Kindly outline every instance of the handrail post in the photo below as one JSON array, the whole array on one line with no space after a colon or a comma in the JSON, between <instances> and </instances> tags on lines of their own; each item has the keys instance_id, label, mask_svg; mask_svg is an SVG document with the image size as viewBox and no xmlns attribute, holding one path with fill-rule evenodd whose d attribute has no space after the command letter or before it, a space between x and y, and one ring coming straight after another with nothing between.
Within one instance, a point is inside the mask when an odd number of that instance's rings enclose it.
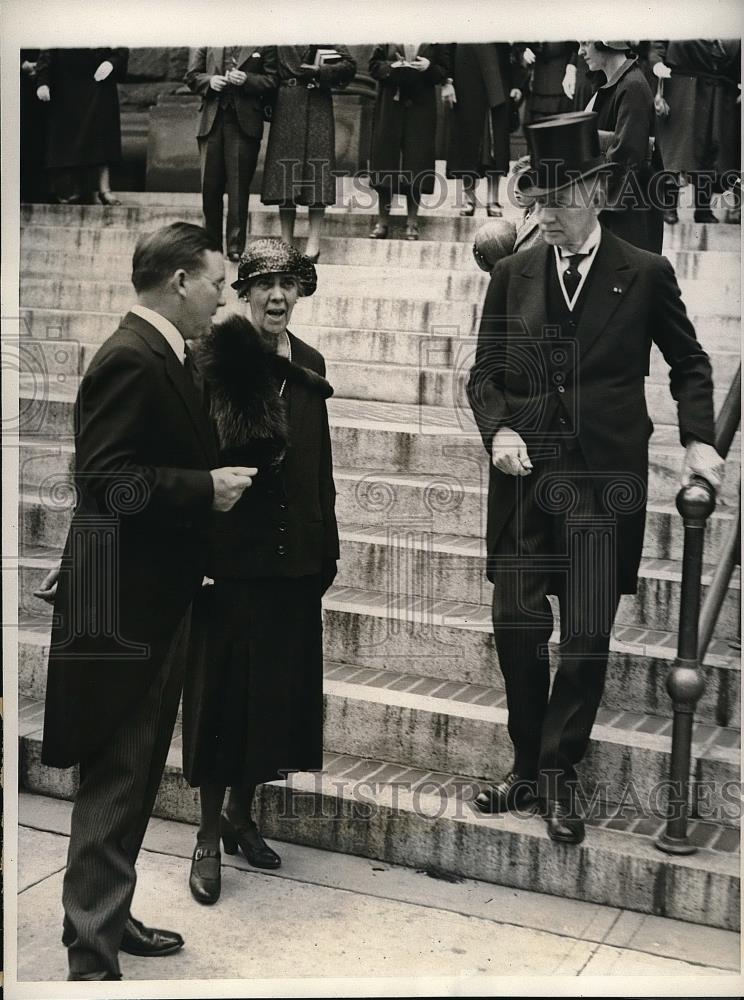
<instances>
[{"instance_id":1,"label":"handrail post","mask_svg":"<svg viewBox=\"0 0 744 1000\"><path fill-rule=\"evenodd\" d=\"M677 656L667 678L667 690L673 702L673 724L667 825L665 831L656 839L656 847L671 854L692 854L698 849L688 840L689 791L694 710L705 686L698 657L698 628L700 604L704 533L707 519L715 508L715 491L703 478L695 476L690 483L678 492L676 502L684 524L683 568L679 620Z\"/></svg>"}]
</instances>

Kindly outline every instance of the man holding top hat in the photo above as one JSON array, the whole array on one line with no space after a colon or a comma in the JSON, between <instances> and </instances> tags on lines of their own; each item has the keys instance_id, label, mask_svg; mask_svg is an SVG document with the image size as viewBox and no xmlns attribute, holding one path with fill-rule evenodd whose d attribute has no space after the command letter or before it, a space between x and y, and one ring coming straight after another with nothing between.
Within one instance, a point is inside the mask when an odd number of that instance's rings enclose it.
<instances>
[{"instance_id":1,"label":"man holding top hat","mask_svg":"<svg viewBox=\"0 0 744 1000\"><path fill-rule=\"evenodd\" d=\"M497 813L538 800L552 840L579 844L585 828L576 800L577 766L586 752L603 690L612 627L621 594L635 592L643 541L647 489L648 441L653 429L646 407L644 384L652 341L660 348L670 368L670 388L678 406L679 435L685 450L683 483L696 473L718 487L723 464L715 449L711 366L683 306L673 268L666 259L635 247L602 228L597 218L603 207L608 175L614 167L601 154L594 112L559 115L527 127L532 168L519 178L524 195L536 200L535 215L543 241L523 252L505 257L494 268L484 306L475 360L468 384L468 398L491 461L487 525L488 577L495 584L493 600L494 634L507 697L509 734L514 747L514 761L503 780L481 792L475 803L482 812ZM547 649L554 621L547 594L557 595L561 609L557 672L551 689Z\"/></svg>"}]
</instances>

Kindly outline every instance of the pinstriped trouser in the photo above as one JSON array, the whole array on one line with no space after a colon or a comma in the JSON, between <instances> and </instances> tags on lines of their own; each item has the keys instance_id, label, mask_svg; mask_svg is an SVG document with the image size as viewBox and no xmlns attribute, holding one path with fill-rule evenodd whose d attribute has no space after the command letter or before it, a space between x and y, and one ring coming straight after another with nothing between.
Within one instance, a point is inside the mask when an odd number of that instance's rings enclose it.
<instances>
[{"instance_id":1,"label":"pinstriped trouser","mask_svg":"<svg viewBox=\"0 0 744 1000\"><path fill-rule=\"evenodd\" d=\"M72 811L71 832L63 891L64 920L63 943L67 946L70 971L79 974L104 971L120 976L118 953L136 882L135 865L157 793L173 733L183 681L184 654L179 640L185 633L183 621L171 642L161 647L162 663L146 695L113 735L109 743L80 766L80 784Z\"/></svg>"},{"instance_id":2,"label":"pinstriped trouser","mask_svg":"<svg viewBox=\"0 0 744 1000\"><path fill-rule=\"evenodd\" d=\"M538 780L542 799L568 798L576 777L575 766L585 754L603 691L612 626L618 605L615 526L598 497L580 451L561 451L555 458L534 461L534 472L519 481L520 497L513 516L504 529L489 560L494 579L493 608L494 635L507 696L509 734L515 750L514 768L521 777ZM557 594L560 605L560 642L557 671L551 690L547 646L553 627L553 616L547 593Z\"/></svg>"}]
</instances>

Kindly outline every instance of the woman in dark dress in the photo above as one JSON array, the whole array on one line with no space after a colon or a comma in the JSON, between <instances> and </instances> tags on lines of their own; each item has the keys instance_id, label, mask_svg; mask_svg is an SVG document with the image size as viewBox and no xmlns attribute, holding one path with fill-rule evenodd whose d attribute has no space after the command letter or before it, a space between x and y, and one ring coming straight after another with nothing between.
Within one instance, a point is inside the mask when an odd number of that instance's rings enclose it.
<instances>
[{"instance_id":1,"label":"woman in dark dress","mask_svg":"<svg viewBox=\"0 0 744 1000\"><path fill-rule=\"evenodd\" d=\"M404 239L418 240L417 219L421 196L434 192L435 148L437 112L435 86L450 77L449 46L437 44L406 45L400 44L380 44L375 47L369 62L370 75L379 82L374 112L369 167L371 185L377 193L379 206L377 223L370 234L371 238L382 239L388 237L392 196L399 193L405 194L407 203L407 221Z\"/></svg>"},{"instance_id":2,"label":"woman in dark dress","mask_svg":"<svg viewBox=\"0 0 744 1000\"><path fill-rule=\"evenodd\" d=\"M564 83L567 68L577 47L575 42L542 42L516 46L521 53L522 64L529 73L529 81L525 103L524 124L530 124L556 114L564 113L572 110L572 101L565 92Z\"/></svg>"},{"instance_id":3,"label":"woman in dark dress","mask_svg":"<svg viewBox=\"0 0 744 1000\"><path fill-rule=\"evenodd\" d=\"M70 178L69 193L58 199L65 202L85 200L90 191L97 190L98 200L105 205L121 204L111 193L109 168L121 159L121 134L117 82L124 78L128 60L128 48L70 48L41 50L36 65L37 97L44 102L49 102L46 155L47 168L55 172L59 186L63 186L62 178L66 173Z\"/></svg>"},{"instance_id":4,"label":"woman in dark dress","mask_svg":"<svg viewBox=\"0 0 744 1000\"><path fill-rule=\"evenodd\" d=\"M306 253L314 263L318 259L320 235L326 207L336 203L335 140L332 88L343 88L354 78L356 64L348 49L342 45L282 46L277 47L279 82L264 166L261 200L265 204L279 206L282 239L289 244L293 241L297 205L308 206L309 232Z\"/></svg>"},{"instance_id":5,"label":"woman in dark dress","mask_svg":"<svg viewBox=\"0 0 744 1000\"><path fill-rule=\"evenodd\" d=\"M653 95L644 74L637 64L637 59L630 56L631 47L629 42L582 41L579 50L592 74L602 72L604 81L584 109L598 114L597 126L607 160L617 163L618 167L609 187L608 206L600 215L600 221L609 230L634 245L656 253L661 253L663 238L663 210L659 202L663 192L655 190L654 175L664 168L659 154L650 141L654 133L655 116Z\"/></svg>"},{"instance_id":6,"label":"woman in dark dress","mask_svg":"<svg viewBox=\"0 0 744 1000\"><path fill-rule=\"evenodd\" d=\"M279 868L281 858L265 843L251 814L256 785L285 777L288 771L322 769L323 671L321 597L334 578L339 551L326 398L332 394L321 354L286 330L297 296L313 294L316 283L315 266L296 249L276 238L253 241L242 257L234 286L249 308L251 320L235 314L216 326L195 348L197 365L206 382L223 461L237 465L249 459L258 472L251 487L229 513L214 515L213 554L209 575L215 583L205 586L194 605L188 669L183 696L184 774L191 785L200 787L201 818L190 876L191 893L200 903L214 903L220 895L220 837L228 854L240 850L253 866ZM224 814L222 808L227 786L231 789Z\"/></svg>"},{"instance_id":7,"label":"woman in dark dress","mask_svg":"<svg viewBox=\"0 0 744 1000\"><path fill-rule=\"evenodd\" d=\"M447 177L461 178L465 204L459 214L473 217L476 205L475 191L477 178L488 177L487 215L498 218L502 213L499 201L499 178L508 174L510 158L510 139L512 102L518 104L521 100L525 74L512 57L512 47L506 43L488 43L462 44L451 45L451 86L442 87L442 99L452 107L452 125L447 157Z\"/></svg>"}]
</instances>

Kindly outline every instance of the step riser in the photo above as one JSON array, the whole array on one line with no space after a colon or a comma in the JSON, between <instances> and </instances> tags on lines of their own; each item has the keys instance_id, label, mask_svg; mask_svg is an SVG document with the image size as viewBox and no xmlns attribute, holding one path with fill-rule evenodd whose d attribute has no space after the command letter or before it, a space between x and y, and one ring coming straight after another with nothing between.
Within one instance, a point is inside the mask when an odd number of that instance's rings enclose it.
<instances>
[{"instance_id":1,"label":"step riser","mask_svg":"<svg viewBox=\"0 0 744 1000\"><path fill-rule=\"evenodd\" d=\"M469 333L474 329L485 293L485 285L465 285L459 290L447 279L444 290L425 273L418 284L411 279L391 277L385 284L385 297L380 297L380 278L352 276L346 281L349 296L333 295L334 290L345 287L343 282L330 281L308 300L300 300L295 312L297 320L305 324L384 329L405 329L430 332L445 326ZM23 280L21 288L21 305L25 307L84 311L125 312L134 299L131 286L125 282L64 280L29 277ZM692 281L682 279L680 286L687 310L701 315L731 317L740 315L740 296L738 287L727 287L708 281ZM231 311L237 307L237 293L228 286L226 290L226 300Z\"/></svg>"},{"instance_id":2,"label":"step riser","mask_svg":"<svg viewBox=\"0 0 744 1000\"><path fill-rule=\"evenodd\" d=\"M354 399L469 409L466 389L469 373L467 369L455 372L435 370L430 367L397 368L393 367L371 369L364 363L336 362L328 360L327 377L333 386L337 397ZM95 344L78 344L72 341L34 341L26 340L20 350L20 372L28 372L55 381L59 375L83 374L96 352ZM677 418L677 404L671 396L667 384L659 384L649 381L646 388L647 407L652 420L661 423L674 423ZM719 411L726 394L725 386L715 394L715 409ZM726 375L731 376L730 364Z\"/></svg>"},{"instance_id":3,"label":"step riser","mask_svg":"<svg viewBox=\"0 0 744 1000\"><path fill-rule=\"evenodd\" d=\"M334 460L337 467L359 469L360 477L409 472L430 474L451 483L453 478L485 486L487 471L484 464L482 448L470 440L446 435L430 435L341 426L331 423L331 436ZM42 401L23 411L22 438L32 440L41 435L72 444L72 407L68 404ZM648 492L651 502L670 504L678 492L683 451L654 448L650 454ZM37 485L49 475L55 479L69 475L71 457L67 454L21 448L21 488L26 489ZM737 452L729 454L718 506L733 508L737 502L740 471ZM460 457L467 450L473 457Z\"/></svg>"},{"instance_id":4,"label":"step riser","mask_svg":"<svg viewBox=\"0 0 744 1000\"><path fill-rule=\"evenodd\" d=\"M461 340L443 335L433 338L407 330L383 330L334 327L315 327L301 321L298 313L296 322L292 322L292 330L299 336L318 348L329 359L387 362L420 366L425 363L454 367L468 345ZM45 340L69 340L87 344L100 344L113 332L121 316L120 312L106 313L96 312L84 314L47 309L23 308L21 312L24 321L19 331L19 336ZM726 366L724 374L732 373L738 363L740 354L740 322L738 318L702 317L690 314L702 344L709 353L728 352L728 357L720 359ZM658 351L651 351L652 375L656 381L667 380L668 368Z\"/></svg>"},{"instance_id":5,"label":"step riser","mask_svg":"<svg viewBox=\"0 0 744 1000\"><path fill-rule=\"evenodd\" d=\"M397 618L324 608L324 649L326 661L390 672L391 680L402 671L437 679L479 685L503 691L503 681L491 632L435 625L429 622L403 621ZM672 715L672 706L665 684L670 665L670 659L613 649L610 655L602 707L609 710L648 714L669 719ZM739 725L740 677L739 668L709 664L705 666L706 688L696 708L695 719L700 723L729 727ZM19 693L41 701L45 697L48 642L29 642L19 641ZM558 654L556 647L551 646L551 666L555 668Z\"/></svg>"},{"instance_id":6,"label":"step riser","mask_svg":"<svg viewBox=\"0 0 744 1000\"><path fill-rule=\"evenodd\" d=\"M384 593L402 594L486 606L491 605L492 587L485 577L485 560L479 556L452 555L434 550L414 549L403 540L399 546L394 543L385 545L342 539L344 557L339 563L337 585L358 587ZM622 596L617 616L618 624L649 628L669 628L678 621L680 585L678 581L642 576L638 582L638 594ZM739 633L739 588L728 591L714 634L722 638L733 638Z\"/></svg>"},{"instance_id":7,"label":"step riser","mask_svg":"<svg viewBox=\"0 0 744 1000\"><path fill-rule=\"evenodd\" d=\"M381 593L391 593L422 597L432 600L449 600L490 607L493 586L485 579L483 558L451 555L434 551L398 549L394 546L354 542L342 539L343 557L340 561L336 583L341 586L359 587ZM678 581L664 580L645 576L639 578L637 594L622 596L616 620L618 624L642 628L659 629L672 628L678 622L680 585ZM38 615L43 605L33 594L48 571L49 567L21 564L19 605L26 612ZM740 595L738 588L728 591L714 633L716 637L726 639L735 638L739 632Z\"/></svg>"},{"instance_id":8,"label":"step riser","mask_svg":"<svg viewBox=\"0 0 744 1000\"><path fill-rule=\"evenodd\" d=\"M464 493L461 507L454 511L433 510L425 503L423 491L405 487L398 489L392 507L370 511L371 504L362 502L355 482L337 479L336 515L341 526L382 527L394 523L402 528L406 521L420 530L424 530L437 534L451 533L463 536L480 538L485 536L485 495ZM70 510L46 499L23 504L20 511L21 521L20 542L25 545L60 548L64 545L70 518ZM681 517L676 513L652 510L648 511L643 553L645 558L681 560L683 549L683 527ZM729 530L730 522L714 517L706 526L705 561L713 563Z\"/></svg>"},{"instance_id":9,"label":"step riser","mask_svg":"<svg viewBox=\"0 0 744 1000\"><path fill-rule=\"evenodd\" d=\"M187 221L198 225L202 223L202 215L198 206L187 205L174 207L153 205L111 207L81 206L24 205L21 209L21 225L59 226L73 229L89 226L125 228L138 234L178 221ZM674 227L665 227L664 249L740 251L740 227L727 225L703 226L682 221ZM440 215L422 215L419 219L420 240L425 241L472 243L475 234L486 220L482 217L464 218ZM324 224L325 236L367 237L376 220L375 214L357 211L351 212L327 212ZM252 211L249 217L249 230L252 235L280 235L278 212ZM308 236L307 213L298 212L295 235L300 238ZM391 239L399 239L403 233L406 218L395 215L392 220Z\"/></svg>"},{"instance_id":10,"label":"step riser","mask_svg":"<svg viewBox=\"0 0 744 1000\"><path fill-rule=\"evenodd\" d=\"M386 298L408 298L424 301L448 299L458 301L483 301L488 285L488 276L473 266L472 272L436 269L360 266L350 263L318 266L318 282L320 291L352 289L355 296L368 297L379 295L382 289ZM102 284L106 282L120 283L127 274L131 265L128 260L72 253L63 257L54 252L30 254L22 271L22 285L34 280L53 278L73 284L83 275ZM739 262L730 255L714 274L703 273L699 278L679 278L686 303L703 312L718 314L722 311L735 312L740 300ZM228 286L236 274L236 267L227 268Z\"/></svg>"},{"instance_id":11,"label":"step riser","mask_svg":"<svg viewBox=\"0 0 744 1000\"><path fill-rule=\"evenodd\" d=\"M292 798L292 809L287 809L285 789L280 786L262 786L258 802L258 821L266 837L418 868L437 869L461 876L529 890L539 885L542 892L609 905L618 905L618 885L623 887L622 906L635 910L732 929L738 929L740 900L738 879L724 871L700 871L691 866L673 868L662 856L639 857L592 846L592 831L579 849L557 848L533 823L527 836L499 826L500 821L467 822L461 818L468 807L463 805L456 817L434 809L423 797L417 810L365 806L360 797L369 791L347 784L347 799L338 800L345 787L342 779L330 779L326 786ZM24 787L37 793L70 799L74 789L73 774L45 768L39 763L39 741L28 738L22 741L21 768ZM154 811L154 816L195 824L199 822L198 791L188 788L176 767L167 766ZM354 805L354 791L361 801Z\"/></svg>"},{"instance_id":12,"label":"step riser","mask_svg":"<svg viewBox=\"0 0 744 1000\"><path fill-rule=\"evenodd\" d=\"M107 228L80 228L68 230L58 226L29 226L22 229L20 269L23 275L47 274L79 276L82 272L121 280L129 271L138 234L123 229ZM471 243L425 241L417 243L392 239L381 241L350 237L337 236L321 238L321 268L331 265L460 271L480 273L474 260ZM739 273L737 252L721 253L665 249L664 255L668 257L679 278L719 280L723 272L736 281Z\"/></svg>"}]
</instances>

